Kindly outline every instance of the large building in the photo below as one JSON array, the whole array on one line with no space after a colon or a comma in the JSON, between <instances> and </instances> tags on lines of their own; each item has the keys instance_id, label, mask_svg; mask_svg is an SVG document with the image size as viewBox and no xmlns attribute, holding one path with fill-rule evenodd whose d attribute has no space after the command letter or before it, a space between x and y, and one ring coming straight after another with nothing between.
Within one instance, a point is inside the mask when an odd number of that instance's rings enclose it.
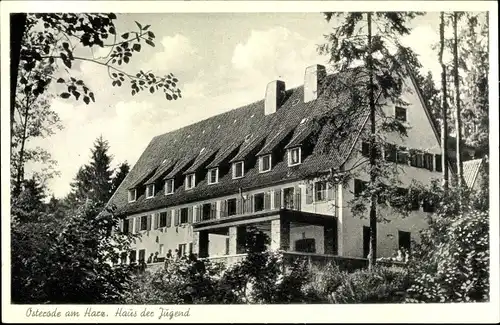
<instances>
[{"instance_id":1,"label":"large building","mask_svg":"<svg viewBox=\"0 0 500 325\"><path fill-rule=\"evenodd\" d=\"M369 246L369 219L352 215L348 203L368 179L366 174L361 173L346 186L329 184L320 177L334 169L350 169L366 152L360 133L368 124L368 114L360 114L357 118L358 127L355 132L347 132L332 150L324 150L330 132L315 123L335 105L326 105L322 84L343 75L327 75L324 66L317 65L306 68L303 86L287 90L283 81L273 81L267 85L264 99L165 134L154 137L110 201L124 219L121 225L123 231L141 234L127 260L147 260L152 253L164 258L169 250L174 254L196 253L201 257L228 259L240 256L247 226L255 226L268 234L271 240L270 249L278 249L289 253L356 258L367 257ZM414 179L425 184L441 176L441 152L438 135L412 76L408 76L407 85L409 89L402 97L410 105L403 107L387 105L382 108L385 114L396 116L410 127L405 138L395 134L386 134L393 151L384 150L383 155L401 168L394 169L404 188ZM379 210L389 221L378 225L378 256L391 256L400 248L408 248L412 239L418 240L418 231L426 226L424 216L431 209L424 204L416 204L410 215L404 218L390 211Z\"/></svg>"}]
</instances>

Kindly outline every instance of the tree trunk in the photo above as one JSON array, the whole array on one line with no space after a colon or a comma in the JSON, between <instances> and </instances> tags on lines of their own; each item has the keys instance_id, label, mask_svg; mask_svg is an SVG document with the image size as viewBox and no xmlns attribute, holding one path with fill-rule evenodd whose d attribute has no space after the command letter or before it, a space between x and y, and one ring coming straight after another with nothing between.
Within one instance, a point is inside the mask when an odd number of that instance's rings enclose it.
<instances>
[{"instance_id":1,"label":"tree trunk","mask_svg":"<svg viewBox=\"0 0 500 325\"><path fill-rule=\"evenodd\" d=\"M448 149L448 135L447 112L448 108L447 97L447 86L446 67L443 62L444 40L444 31L445 25L444 18L444 14L445 13L441 12L440 19L440 42L439 61L442 69L441 76L442 108L441 115L442 119L441 128L441 135L442 157L442 172L443 176L442 185L445 192L448 190L448 182L449 178L448 169L448 161L447 157Z\"/></svg>"},{"instance_id":2,"label":"tree trunk","mask_svg":"<svg viewBox=\"0 0 500 325\"><path fill-rule=\"evenodd\" d=\"M458 185L460 189L463 184L463 173L462 150L462 133L461 112L460 97L459 82L458 59L458 37L457 33L458 13L454 11L453 16L453 33L454 37L453 48L453 70L454 76L455 98L456 103L455 116L456 140L456 148L457 170Z\"/></svg>"},{"instance_id":3,"label":"tree trunk","mask_svg":"<svg viewBox=\"0 0 500 325\"><path fill-rule=\"evenodd\" d=\"M367 13L368 35L368 44L369 52L367 58L367 63L369 75L369 95L371 136L370 139L370 182L373 186L376 180L376 170L375 172L376 160L375 135L375 105L374 90L373 69L371 48L372 46L372 12ZM377 238L377 221L376 204L377 200L375 194L372 193L370 203L370 250L368 264L370 271L375 266L376 260Z\"/></svg>"},{"instance_id":4,"label":"tree trunk","mask_svg":"<svg viewBox=\"0 0 500 325\"><path fill-rule=\"evenodd\" d=\"M23 132L21 136L21 141L18 160L17 166L16 177L16 184L14 184L14 188L13 195L16 196L20 194L22 181L24 180L24 161L25 145L27 137L27 129L29 118L29 107L30 109L29 97L26 97L26 106L24 114Z\"/></svg>"},{"instance_id":5,"label":"tree trunk","mask_svg":"<svg viewBox=\"0 0 500 325\"><path fill-rule=\"evenodd\" d=\"M10 15L10 92L10 107L11 137L12 140L12 134L14 122L15 104L15 98L17 79L18 71L19 67L20 57L21 44L24 33L26 22L26 13L15 13Z\"/></svg>"}]
</instances>

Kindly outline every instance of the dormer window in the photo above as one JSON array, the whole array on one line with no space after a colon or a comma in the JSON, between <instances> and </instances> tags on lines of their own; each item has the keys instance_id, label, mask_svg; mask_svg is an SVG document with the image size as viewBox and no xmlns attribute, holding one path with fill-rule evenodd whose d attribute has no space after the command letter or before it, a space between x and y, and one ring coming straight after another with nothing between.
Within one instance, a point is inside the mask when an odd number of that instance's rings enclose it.
<instances>
[{"instance_id":1,"label":"dormer window","mask_svg":"<svg viewBox=\"0 0 500 325\"><path fill-rule=\"evenodd\" d=\"M398 106L396 106L395 109L395 118L400 121L402 122L406 122L407 120L407 115L406 108Z\"/></svg>"},{"instance_id":2,"label":"dormer window","mask_svg":"<svg viewBox=\"0 0 500 325\"><path fill-rule=\"evenodd\" d=\"M130 189L128 192L128 202L132 202L136 201L137 191L136 189Z\"/></svg>"},{"instance_id":3,"label":"dormer window","mask_svg":"<svg viewBox=\"0 0 500 325\"><path fill-rule=\"evenodd\" d=\"M259 172L262 173L267 172L271 170L271 155L269 154L267 155L266 155L259 157Z\"/></svg>"},{"instance_id":4,"label":"dormer window","mask_svg":"<svg viewBox=\"0 0 500 325\"><path fill-rule=\"evenodd\" d=\"M191 189L195 187L195 174L190 174L186 176L185 183L185 189L187 190Z\"/></svg>"},{"instance_id":5,"label":"dormer window","mask_svg":"<svg viewBox=\"0 0 500 325\"><path fill-rule=\"evenodd\" d=\"M170 195L174 193L174 179L167 179L165 183L165 195Z\"/></svg>"},{"instance_id":6,"label":"dormer window","mask_svg":"<svg viewBox=\"0 0 500 325\"><path fill-rule=\"evenodd\" d=\"M146 187L146 198L150 198L154 197L155 193L154 194L155 190L155 185L153 184L148 184Z\"/></svg>"},{"instance_id":7,"label":"dormer window","mask_svg":"<svg viewBox=\"0 0 500 325\"><path fill-rule=\"evenodd\" d=\"M288 150L288 166L293 166L301 164L301 148L299 147L295 148L293 148Z\"/></svg>"},{"instance_id":8,"label":"dormer window","mask_svg":"<svg viewBox=\"0 0 500 325\"><path fill-rule=\"evenodd\" d=\"M208 175L208 183L209 185L218 183L218 168L213 168L209 170Z\"/></svg>"},{"instance_id":9,"label":"dormer window","mask_svg":"<svg viewBox=\"0 0 500 325\"><path fill-rule=\"evenodd\" d=\"M244 175L244 163L243 161L239 161L234 163L233 164L232 173L232 177L233 179L242 178Z\"/></svg>"}]
</instances>

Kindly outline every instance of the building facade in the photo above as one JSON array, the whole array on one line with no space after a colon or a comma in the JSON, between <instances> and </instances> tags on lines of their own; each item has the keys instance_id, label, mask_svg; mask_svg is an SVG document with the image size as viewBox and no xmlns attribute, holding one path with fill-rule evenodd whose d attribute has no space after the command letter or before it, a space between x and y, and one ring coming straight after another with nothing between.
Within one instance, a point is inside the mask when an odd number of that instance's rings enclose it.
<instances>
[{"instance_id":1,"label":"building facade","mask_svg":"<svg viewBox=\"0 0 500 325\"><path fill-rule=\"evenodd\" d=\"M358 160L366 157L365 145L360 136L366 126L368 114L356 116L357 130L347 134L329 150L325 150L330 132L317 123L336 103L322 92L322 84L342 75L327 75L324 66L314 65L306 69L303 86L287 90L283 81L272 81L267 86L264 99L153 138L141 157L110 200L117 208L116 213L122 216L121 231L141 234L132 251L123 258L128 262L193 253L201 257L229 259L238 257L242 253L246 229L251 226L260 229L272 239L268 248L298 254L363 258L368 254L369 220L352 214L348 203L369 177L361 172L345 186L331 184L323 179L332 170L351 169ZM409 126L407 138L394 134L387 134L387 144L382 154L397 167L395 171L403 189L414 179L425 184L441 176L441 150L438 136L413 78L409 76L407 82L408 90L402 98L410 105L403 107L388 105L383 106L384 113L396 116ZM430 206L417 202L412 212L405 219L388 209L381 208L378 212L391 222L378 224L378 256L391 256L400 248L410 248L412 240L418 240L418 231L426 226L424 215L432 211Z\"/></svg>"}]
</instances>

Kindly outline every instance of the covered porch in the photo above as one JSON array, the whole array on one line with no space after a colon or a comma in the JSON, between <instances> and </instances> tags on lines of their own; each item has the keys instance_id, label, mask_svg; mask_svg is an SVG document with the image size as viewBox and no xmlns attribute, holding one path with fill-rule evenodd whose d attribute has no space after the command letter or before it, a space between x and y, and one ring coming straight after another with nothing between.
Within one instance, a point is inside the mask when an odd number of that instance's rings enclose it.
<instances>
[{"instance_id":1,"label":"covered porch","mask_svg":"<svg viewBox=\"0 0 500 325\"><path fill-rule=\"evenodd\" d=\"M223 218L200 221L193 225L194 234L193 251L200 258L209 258L230 263L238 261L245 256L245 245L247 228L254 227L269 237L270 242L265 249L285 252L314 255L334 256L338 253L337 236L337 221L335 217L331 216L286 209L276 209Z\"/></svg>"}]
</instances>

